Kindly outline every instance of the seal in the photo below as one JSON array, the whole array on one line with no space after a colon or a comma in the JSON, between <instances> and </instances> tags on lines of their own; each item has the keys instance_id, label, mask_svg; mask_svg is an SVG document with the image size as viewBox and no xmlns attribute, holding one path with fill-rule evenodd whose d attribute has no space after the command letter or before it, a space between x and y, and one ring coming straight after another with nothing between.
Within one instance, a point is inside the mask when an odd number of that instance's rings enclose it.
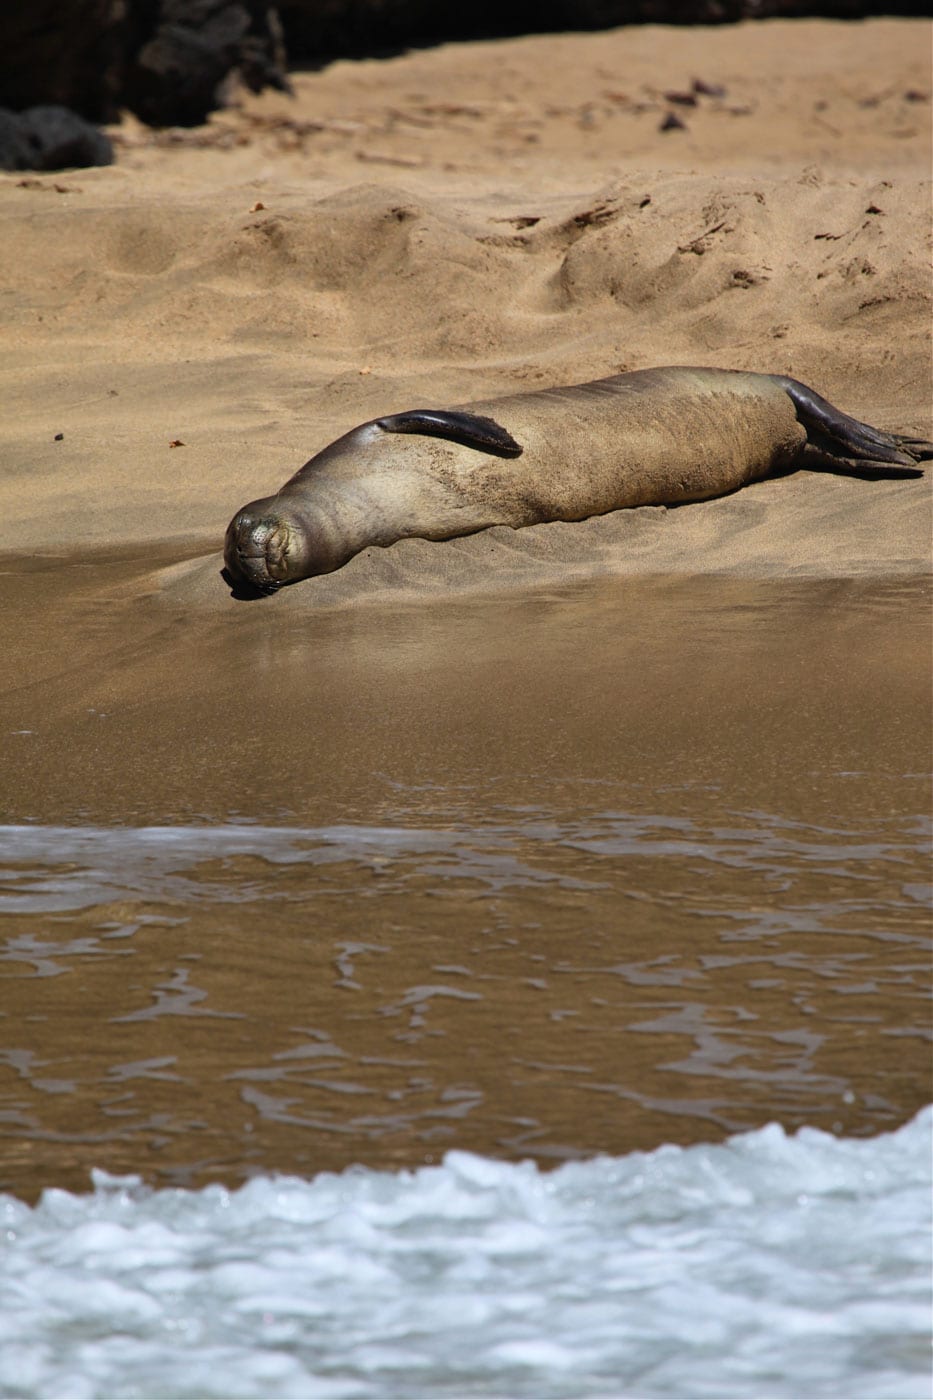
<instances>
[{"instance_id":1,"label":"seal","mask_svg":"<svg viewBox=\"0 0 933 1400\"><path fill-rule=\"evenodd\" d=\"M367 546L387 546L410 535L439 541L501 525L517 528L548 521L575 521L627 507L697 501L729 493L748 483L802 467L868 476L921 476L916 463L933 456L933 442L880 431L841 412L808 387L787 376L705 368L668 367L637 371L591 382L477 402L448 409L416 409L368 421L326 446L271 496L251 502L237 512L226 531L224 577L237 597L272 593L283 585L337 570Z\"/></svg>"}]
</instances>

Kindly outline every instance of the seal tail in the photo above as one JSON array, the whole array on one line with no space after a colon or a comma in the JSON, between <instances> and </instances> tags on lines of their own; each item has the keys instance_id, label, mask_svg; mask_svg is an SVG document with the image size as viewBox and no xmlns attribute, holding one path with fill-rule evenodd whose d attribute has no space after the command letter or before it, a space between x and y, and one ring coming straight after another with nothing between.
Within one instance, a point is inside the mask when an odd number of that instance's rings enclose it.
<instances>
[{"instance_id":1,"label":"seal tail","mask_svg":"<svg viewBox=\"0 0 933 1400\"><path fill-rule=\"evenodd\" d=\"M916 463L933 457L933 442L907 435L887 433L846 415L807 386L787 376L774 375L774 380L781 385L793 402L798 419L808 433L807 466L824 467L857 475L873 476L912 477L924 474Z\"/></svg>"}]
</instances>

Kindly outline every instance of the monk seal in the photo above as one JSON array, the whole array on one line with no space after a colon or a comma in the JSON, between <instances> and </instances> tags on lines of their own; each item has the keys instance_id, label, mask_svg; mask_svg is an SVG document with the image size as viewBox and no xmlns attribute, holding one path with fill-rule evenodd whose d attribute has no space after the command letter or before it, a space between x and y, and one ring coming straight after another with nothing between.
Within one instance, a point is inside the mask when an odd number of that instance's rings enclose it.
<instances>
[{"instance_id":1,"label":"monk seal","mask_svg":"<svg viewBox=\"0 0 933 1400\"><path fill-rule=\"evenodd\" d=\"M815 467L864 475L921 475L915 463L933 455L933 442L880 431L841 412L806 386L787 376L705 368L668 367L637 371L575 385L507 396L446 409L416 409L368 421L342 436L309 460L276 494L247 504L235 515L226 532L224 577L239 597L271 593L286 584L336 570L369 545L387 546L410 535L438 541L501 525L517 528L547 521L575 521L627 507L697 501L732 492L747 483L799 467Z\"/></svg>"}]
</instances>

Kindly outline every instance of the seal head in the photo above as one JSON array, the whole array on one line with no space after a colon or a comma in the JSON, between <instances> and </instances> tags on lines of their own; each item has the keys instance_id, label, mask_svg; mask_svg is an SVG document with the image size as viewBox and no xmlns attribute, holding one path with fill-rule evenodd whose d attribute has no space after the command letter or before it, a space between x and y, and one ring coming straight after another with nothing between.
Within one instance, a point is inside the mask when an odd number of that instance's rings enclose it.
<instances>
[{"instance_id":1,"label":"seal head","mask_svg":"<svg viewBox=\"0 0 933 1400\"><path fill-rule=\"evenodd\" d=\"M313 548L313 530L305 516L289 508L279 494L252 502L239 510L227 528L224 547L225 573L234 592L247 596L272 594L285 584L323 570Z\"/></svg>"}]
</instances>

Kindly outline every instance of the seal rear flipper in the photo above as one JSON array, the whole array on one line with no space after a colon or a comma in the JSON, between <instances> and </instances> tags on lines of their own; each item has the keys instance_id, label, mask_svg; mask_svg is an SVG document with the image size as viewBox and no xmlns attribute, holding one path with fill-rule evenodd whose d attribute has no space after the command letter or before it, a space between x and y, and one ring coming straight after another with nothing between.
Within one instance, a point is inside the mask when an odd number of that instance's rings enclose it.
<instances>
[{"instance_id":1,"label":"seal rear flipper","mask_svg":"<svg viewBox=\"0 0 933 1400\"><path fill-rule=\"evenodd\" d=\"M794 465L807 469L854 476L869 480L918 478L925 475L923 468L918 465L916 460L906 457L896 462L886 460L846 456L834 445L829 447L824 443L808 441L804 446L802 454Z\"/></svg>"},{"instance_id":2,"label":"seal rear flipper","mask_svg":"<svg viewBox=\"0 0 933 1400\"><path fill-rule=\"evenodd\" d=\"M933 443L903 435L886 433L843 413L809 387L787 376L773 375L773 380L781 385L793 402L799 421L808 433L808 444L817 449L827 458L836 461L842 470L847 462L852 470L859 461L877 472L886 464L892 467L914 468L915 462L933 456ZM915 475L917 470L902 473L891 471L892 475Z\"/></svg>"},{"instance_id":3,"label":"seal rear flipper","mask_svg":"<svg viewBox=\"0 0 933 1400\"><path fill-rule=\"evenodd\" d=\"M375 420L378 427L387 432L418 434L442 437L496 455L517 458L524 448L499 424L491 418L462 411L448 410L415 409Z\"/></svg>"},{"instance_id":4,"label":"seal rear flipper","mask_svg":"<svg viewBox=\"0 0 933 1400\"><path fill-rule=\"evenodd\" d=\"M933 442L901 434L890 434L900 450L917 461L933 459Z\"/></svg>"}]
</instances>

